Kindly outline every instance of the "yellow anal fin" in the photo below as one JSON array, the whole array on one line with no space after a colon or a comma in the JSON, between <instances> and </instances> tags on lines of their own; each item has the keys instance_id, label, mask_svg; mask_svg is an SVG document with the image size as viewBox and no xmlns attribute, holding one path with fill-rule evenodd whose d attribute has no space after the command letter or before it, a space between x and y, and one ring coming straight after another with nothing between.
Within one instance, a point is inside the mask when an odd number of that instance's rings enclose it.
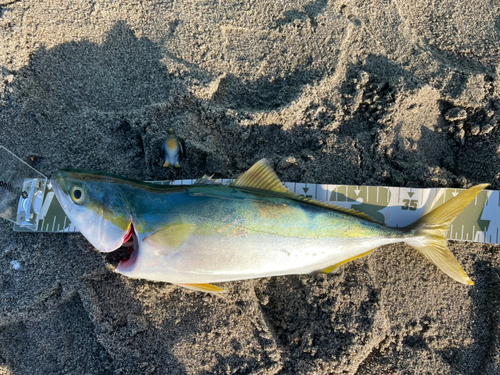
<instances>
[{"instance_id":1,"label":"yellow anal fin","mask_svg":"<svg viewBox=\"0 0 500 375\"><path fill-rule=\"evenodd\" d=\"M367 252L357 255L351 258L349 258L345 260L335 264L327 268L323 269L318 272L322 273L331 273L335 271L342 265L351 261L365 256L369 254L375 250L376 249L372 249Z\"/></svg>"},{"instance_id":2,"label":"yellow anal fin","mask_svg":"<svg viewBox=\"0 0 500 375\"><path fill-rule=\"evenodd\" d=\"M221 294L226 292L225 290L216 286L209 284L201 284L181 283L176 283L174 284L188 289L204 292L211 293L212 293L217 295L223 297Z\"/></svg>"}]
</instances>

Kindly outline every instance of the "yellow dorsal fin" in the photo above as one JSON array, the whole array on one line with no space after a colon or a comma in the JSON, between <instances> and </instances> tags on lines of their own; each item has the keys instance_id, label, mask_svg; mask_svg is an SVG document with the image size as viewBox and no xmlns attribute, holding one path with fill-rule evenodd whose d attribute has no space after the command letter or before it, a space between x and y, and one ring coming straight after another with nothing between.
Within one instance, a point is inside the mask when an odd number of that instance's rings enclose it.
<instances>
[{"instance_id":1,"label":"yellow dorsal fin","mask_svg":"<svg viewBox=\"0 0 500 375\"><path fill-rule=\"evenodd\" d=\"M144 238L143 241L155 248L158 254L166 255L178 250L187 240L196 228L197 227L193 224L180 223L182 224L177 224L169 225L162 229Z\"/></svg>"},{"instance_id":2,"label":"yellow dorsal fin","mask_svg":"<svg viewBox=\"0 0 500 375\"><path fill-rule=\"evenodd\" d=\"M282 183L269 164L268 160L262 159L256 163L248 170L236 179L230 186L247 188L265 190L283 193L291 193Z\"/></svg>"},{"instance_id":3,"label":"yellow dorsal fin","mask_svg":"<svg viewBox=\"0 0 500 375\"><path fill-rule=\"evenodd\" d=\"M209 284L204 284L184 283L176 283L174 284L188 289L215 294L221 297L223 297L222 293L223 293L227 292L225 290L216 286Z\"/></svg>"},{"instance_id":4,"label":"yellow dorsal fin","mask_svg":"<svg viewBox=\"0 0 500 375\"><path fill-rule=\"evenodd\" d=\"M377 223L379 222L366 214L350 209L340 207L301 196L292 192L285 187L273 170L266 159L262 159L256 163L247 171L237 178L230 186L244 188L264 190L271 192L278 193L277 195L289 198L298 201L352 215L365 220Z\"/></svg>"}]
</instances>

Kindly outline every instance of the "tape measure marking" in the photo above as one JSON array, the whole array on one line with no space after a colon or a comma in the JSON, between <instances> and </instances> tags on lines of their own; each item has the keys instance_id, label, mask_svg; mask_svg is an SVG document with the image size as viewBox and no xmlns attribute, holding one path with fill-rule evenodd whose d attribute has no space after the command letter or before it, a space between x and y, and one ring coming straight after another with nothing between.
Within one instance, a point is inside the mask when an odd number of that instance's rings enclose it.
<instances>
[{"instance_id":1,"label":"tape measure marking","mask_svg":"<svg viewBox=\"0 0 500 375\"><path fill-rule=\"evenodd\" d=\"M401 228L410 224L419 218L460 193L465 189L442 188L418 189L414 188L394 187L318 184L287 182L285 186L296 194L346 208L350 208L364 213L389 226ZM493 243L499 244L500 218L500 191L483 191L476 198L454 221L446 235L448 239ZM46 196L43 204L49 204L46 213L39 223L36 231L43 232L62 232L67 233L78 232L77 228L67 218L54 195L49 192ZM151 181L161 185L192 185L197 180L191 179L167 181ZM14 225L14 231L32 231ZM222 184L228 184L235 180L223 179Z\"/></svg>"}]
</instances>

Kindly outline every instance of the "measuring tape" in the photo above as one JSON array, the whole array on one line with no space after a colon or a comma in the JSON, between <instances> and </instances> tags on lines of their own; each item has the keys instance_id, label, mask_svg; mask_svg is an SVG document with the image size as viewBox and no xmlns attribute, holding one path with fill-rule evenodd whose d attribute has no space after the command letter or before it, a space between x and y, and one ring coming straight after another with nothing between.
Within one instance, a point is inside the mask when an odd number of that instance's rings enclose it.
<instances>
[{"instance_id":1,"label":"measuring tape","mask_svg":"<svg viewBox=\"0 0 500 375\"><path fill-rule=\"evenodd\" d=\"M389 187L297 183L283 183L289 190L297 194L323 202L365 213L380 222L391 227L402 228L412 223L424 215L457 195L466 189L440 188L429 188L425 189ZM447 234L447 239L500 244L500 191L494 191L486 190L481 192L453 222ZM54 195L53 191L49 190L45 195L38 217L37 232L78 232L77 228L72 224L65 214ZM190 185L194 183L195 179L188 180L152 181L152 183L164 185ZM33 231L14 224L14 231ZM230 184L233 180L223 179L222 184Z\"/></svg>"}]
</instances>

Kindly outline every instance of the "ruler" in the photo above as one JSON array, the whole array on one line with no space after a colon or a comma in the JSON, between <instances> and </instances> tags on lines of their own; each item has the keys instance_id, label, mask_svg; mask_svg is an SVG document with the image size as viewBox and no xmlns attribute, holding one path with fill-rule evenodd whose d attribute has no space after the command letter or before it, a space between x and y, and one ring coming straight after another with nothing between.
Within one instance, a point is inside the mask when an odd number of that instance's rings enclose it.
<instances>
[{"instance_id":1,"label":"ruler","mask_svg":"<svg viewBox=\"0 0 500 375\"><path fill-rule=\"evenodd\" d=\"M391 187L319 184L305 183L283 183L289 190L297 194L323 202L365 213L387 226L399 228L407 226L435 208L459 194L465 189L443 188L430 188L426 189ZM481 192L453 222L447 234L447 239L480 242L496 244L500 243L500 191L485 190ZM48 191L45 196L39 216L36 232L54 232L61 233L78 232L77 228L68 219L52 191ZM197 179L187 180L151 181L153 183L164 185L192 185ZM14 225L14 230L32 232L32 230ZM222 184L230 184L233 180L223 179Z\"/></svg>"}]
</instances>

